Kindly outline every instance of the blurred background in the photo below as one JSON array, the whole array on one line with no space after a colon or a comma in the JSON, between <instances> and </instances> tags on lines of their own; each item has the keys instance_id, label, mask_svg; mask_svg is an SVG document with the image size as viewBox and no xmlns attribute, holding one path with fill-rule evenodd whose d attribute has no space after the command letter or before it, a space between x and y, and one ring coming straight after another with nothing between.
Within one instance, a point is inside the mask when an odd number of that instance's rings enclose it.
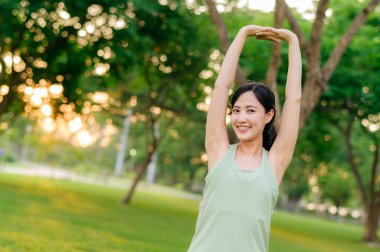
<instances>
[{"instance_id":1,"label":"blurred background","mask_svg":"<svg viewBox=\"0 0 380 252\"><path fill-rule=\"evenodd\" d=\"M303 58L303 94L300 134L293 160L281 184L278 209L361 226L364 231L356 239L376 243L380 211L379 131L380 127L380 12L379 1L359 0L310 1L190 0L183 1L167 0L111 0L51 1L20 0L14 1L0 0L0 172L45 176L80 182L90 182L123 188L124 196L119 198L125 203L129 203L138 183L174 188L176 192L189 193L198 199L202 192L207 168L207 157L204 147L205 121L213 85L229 42L242 26L250 24L283 27L293 30L299 36ZM269 85L277 92L279 101L283 102L287 68L287 45L253 40L246 43L241 57L236 87L247 81L259 81Z\"/></svg>"}]
</instances>

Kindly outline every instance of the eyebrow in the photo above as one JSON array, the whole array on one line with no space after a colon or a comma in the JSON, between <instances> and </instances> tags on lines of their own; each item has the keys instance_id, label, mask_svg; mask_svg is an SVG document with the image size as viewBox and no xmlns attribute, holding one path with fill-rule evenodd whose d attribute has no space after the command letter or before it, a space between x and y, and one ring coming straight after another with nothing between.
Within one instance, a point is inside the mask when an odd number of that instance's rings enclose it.
<instances>
[{"instance_id":1,"label":"eyebrow","mask_svg":"<svg viewBox=\"0 0 380 252\"><path fill-rule=\"evenodd\" d=\"M257 106L253 105L249 105L244 108L253 108L257 109ZM240 106L238 106L234 105L233 108L240 108Z\"/></svg>"}]
</instances>

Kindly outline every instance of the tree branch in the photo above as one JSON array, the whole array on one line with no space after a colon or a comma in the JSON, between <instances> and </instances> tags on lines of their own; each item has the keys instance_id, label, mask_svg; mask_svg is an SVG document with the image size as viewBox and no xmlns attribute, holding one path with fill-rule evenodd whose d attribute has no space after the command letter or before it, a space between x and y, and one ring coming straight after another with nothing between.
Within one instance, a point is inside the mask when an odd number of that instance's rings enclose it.
<instances>
[{"instance_id":1,"label":"tree branch","mask_svg":"<svg viewBox=\"0 0 380 252\"><path fill-rule=\"evenodd\" d=\"M282 3L285 17L286 17L293 31L297 36L298 37L301 49L304 54L308 55L309 47L308 43L296 19L292 13L289 7L285 1L286 0L280 0Z\"/></svg>"},{"instance_id":2,"label":"tree branch","mask_svg":"<svg viewBox=\"0 0 380 252\"><path fill-rule=\"evenodd\" d=\"M327 9L329 4L329 0L320 0L318 3L315 20L314 19L311 35L310 45L309 60L310 67L314 67L314 65L319 67L320 66L321 44L322 36L324 25L325 13Z\"/></svg>"},{"instance_id":3,"label":"tree branch","mask_svg":"<svg viewBox=\"0 0 380 252\"><path fill-rule=\"evenodd\" d=\"M229 47L230 43L226 26L216 8L215 3L213 0L205 0L206 4L208 7L211 18L217 29L219 39L221 46L221 47L223 54L227 54L226 53ZM247 80L243 74L239 65L238 64L236 71L235 79L238 84L238 86L243 86L241 85L247 84Z\"/></svg>"},{"instance_id":4,"label":"tree branch","mask_svg":"<svg viewBox=\"0 0 380 252\"><path fill-rule=\"evenodd\" d=\"M340 120L337 120L339 119L333 118L333 117L330 113L326 112L328 113L324 113L324 115L327 119L331 121L336 128L342 132L344 132L344 128L339 124Z\"/></svg>"},{"instance_id":5,"label":"tree branch","mask_svg":"<svg viewBox=\"0 0 380 252\"><path fill-rule=\"evenodd\" d=\"M276 103L275 105L276 109L276 129L280 121L281 115L281 106L279 100L279 96L277 88L277 79L279 70L281 63L281 43L272 42L272 49L271 58L266 74L266 83L273 91L275 95L275 99ZM284 14L283 0L276 0L275 13L275 28L280 28L283 26Z\"/></svg>"},{"instance_id":6,"label":"tree branch","mask_svg":"<svg viewBox=\"0 0 380 252\"><path fill-rule=\"evenodd\" d=\"M358 13L351 25L346 32L341 38L330 55L330 56L324 65L322 69L322 73L326 81L328 81L339 62L345 50L355 34L359 29L366 21L369 15L376 7L380 0L372 0L362 11Z\"/></svg>"},{"instance_id":7,"label":"tree branch","mask_svg":"<svg viewBox=\"0 0 380 252\"><path fill-rule=\"evenodd\" d=\"M347 126L343 133L345 144L346 142L348 156L347 157L349 165L354 175L354 176L359 188L359 192L361 196L363 203L363 205L367 208L369 205L367 194L366 194L362 179L359 172L357 167L354 161L354 156L355 156L350 138L351 136L352 127L354 122L355 117L353 116L352 116L349 121Z\"/></svg>"},{"instance_id":8,"label":"tree branch","mask_svg":"<svg viewBox=\"0 0 380 252\"><path fill-rule=\"evenodd\" d=\"M158 143L156 144L158 144L164 139L165 139L166 136L170 128L173 124L175 121L175 116L173 116L165 126L165 130L166 129L163 133L158 141Z\"/></svg>"}]
</instances>

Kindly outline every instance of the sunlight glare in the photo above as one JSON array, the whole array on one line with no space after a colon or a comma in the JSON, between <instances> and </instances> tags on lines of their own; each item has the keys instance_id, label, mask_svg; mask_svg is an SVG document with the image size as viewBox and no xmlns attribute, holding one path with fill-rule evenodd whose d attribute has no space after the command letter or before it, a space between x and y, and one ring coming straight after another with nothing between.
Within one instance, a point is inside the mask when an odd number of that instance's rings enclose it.
<instances>
[{"instance_id":1,"label":"sunlight glare","mask_svg":"<svg viewBox=\"0 0 380 252\"><path fill-rule=\"evenodd\" d=\"M42 123L41 127L47 132L50 133L55 130L55 124L54 120L50 117L47 117L43 119L41 125Z\"/></svg>"},{"instance_id":2,"label":"sunlight glare","mask_svg":"<svg viewBox=\"0 0 380 252\"><path fill-rule=\"evenodd\" d=\"M82 130L76 134L76 138L77 142L80 147L86 147L93 143L95 139L94 138L87 130Z\"/></svg>"},{"instance_id":3,"label":"sunlight glare","mask_svg":"<svg viewBox=\"0 0 380 252\"><path fill-rule=\"evenodd\" d=\"M108 102L109 98L109 96L106 92L102 92L98 91L93 94L92 99L95 103L103 104Z\"/></svg>"},{"instance_id":4,"label":"sunlight glare","mask_svg":"<svg viewBox=\"0 0 380 252\"><path fill-rule=\"evenodd\" d=\"M69 130L74 133L75 132L76 132L82 128L82 121L80 117L75 117L74 119L69 121Z\"/></svg>"},{"instance_id":5,"label":"sunlight glare","mask_svg":"<svg viewBox=\"0 0 380 252\"><path fill-rule=\"evenodd\" d=\"M93 34L95 30L95 28L93 24L89 23L88 23L86 24L85 25L85 29L89 34Z\"/></svg>"},{"instance_id":6,"label":"sunlight glare","mask_svg":"<svg viewBox=\"0 0 380 252\"><path fill-rule=\"evenodd\" d=\"M58 14L61 18L66 20L70 18L70 15L67 11L63 10L58 10L57 12Z\"/></svg>"},{"instance_id":7,"label":"sunlight glare","mask_svg":"<svg viewBox=\"0 0 380 252\"><path fill-rule=\"evenodd\" d=\"M9 92L9 86L5 85L1 85L0 90L0 95L3 96L7 95Z\"/></svg>"},{"instance_id":8,"label":"sunlight glare","mask_svg":"<svg viewBox=\"0 0 380 252\"><path fill-rule=\"evenodd\" d=\"M33 94L30 99L31 104L35 107L39 107L42 103L42 98L39 96L35 94Z\"/></svg>"},{"instance_id":9,"label":"sunlight glare","mask_svg":"<svg viewBox=\"0 0 380 252\"><path fill-rule=\"evenodd\" d=\"M49 91L52 95L53 98L58 98L63 92L63 86L58 84L54 84L49 87Z\"/></svg>"},{"instance_id":10,"label":"sunlight glare","mask_svg":"<svg viewBox=\"0 0 380 252\"><path fill-rule=\"evenodd\" d=\"M41 106L41 112L43 115L49 117L47 116L51 116L52 112L52 108L49 104L45 104Z\"/></svg>"},{"instance_id":11,"label":"sunlight glare","mask_svg":"<svg viewBox=\"0 0 380 252\"><path fill-rule=\"evenodd\" d=\"M94 73L95 75L100 76L105 75L108 71L110 67L111 66L107 63L97 63L96 65L95 63L95 68Z\"/></svg>"},{"instance_id":12,"label":"sunlight glare","mask_svg":"<svg viewBox=\"0 0 380 252\"><path fill-rule=\"evenodd\" d=\"M8 68L12 67L13 61L13 57L11 52L7 52L3 57L4 62L7 68L8 66Z\"/></svg>"},{"instance_id":13,"label":"sunlight glare","mask_svg":"<svg viewBox=\"0 0 380 252\"><path fill-rule=\"evenodd\" d=\"M48 97L48 89L46 87L42 87L40 88L35 88L33 92L34 94L34 95L38 96L42 98L44 98Z\"/></svg>"},{"instance_id":14,"label":"sunlight glare","mask_svg":"<svg viewBox=\"0 0 380 252\"><path fill-rule=\"evenodd\" d=\"M25 95L30 96L33 94L33 88L29 86L27 86L26 88L25 86L24 93Z\"/></svg>"},{"instance_id":15,"label":"sunlight glare","mask_svg":"<svg viewBox=\"0 0 380 252\"><path fill-rule=\"evenodd\" d=\"M379 125L377 124L371 124L369 125L369 129L371 132L375 132L379 130Z\"/></svg>"},{"instance_id":16,"label":"sunlight glare","mask_svg":"<svg viewBox=\"0 0 380 252\"><path fill-rule=\"evenodd\" d=\"M241 0L238 2L238 6L244 7L244 6L248 5L248 7L252 9L261 10L267 12L273 11L274 9L275 4L275 0L268 0L264 1L254 0ZM286 0L287 4L292 8L296 8L298 12L303 13L313 8L313 1L311 0Z\"/></svg>"}]
</instances>

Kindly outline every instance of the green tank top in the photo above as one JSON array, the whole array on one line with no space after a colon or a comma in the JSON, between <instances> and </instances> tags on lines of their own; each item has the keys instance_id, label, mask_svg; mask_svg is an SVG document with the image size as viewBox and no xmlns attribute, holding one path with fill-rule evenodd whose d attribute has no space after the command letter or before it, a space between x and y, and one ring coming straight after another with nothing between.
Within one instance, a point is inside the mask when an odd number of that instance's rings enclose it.
<instances>
[{"instance_id":1,"label":"green tank top","mask_svg":"<svg viewBox=\"0 0 380 252\"><path fill-rule=\"evenodd\" d=\"M195 233L191 242L188 252L264 252L268 251L271 216L276 203L278 195L278 187L274 171L268 159L268 152L263 148L261 163L259 167L251 171L245 170L237 165L234 160L237 144L230 146L229 150L207 175L205 179L206 183L203 193L203 199L200 204L199 209L199 213L195 229Z\"/></svg>"}]
</instances>

